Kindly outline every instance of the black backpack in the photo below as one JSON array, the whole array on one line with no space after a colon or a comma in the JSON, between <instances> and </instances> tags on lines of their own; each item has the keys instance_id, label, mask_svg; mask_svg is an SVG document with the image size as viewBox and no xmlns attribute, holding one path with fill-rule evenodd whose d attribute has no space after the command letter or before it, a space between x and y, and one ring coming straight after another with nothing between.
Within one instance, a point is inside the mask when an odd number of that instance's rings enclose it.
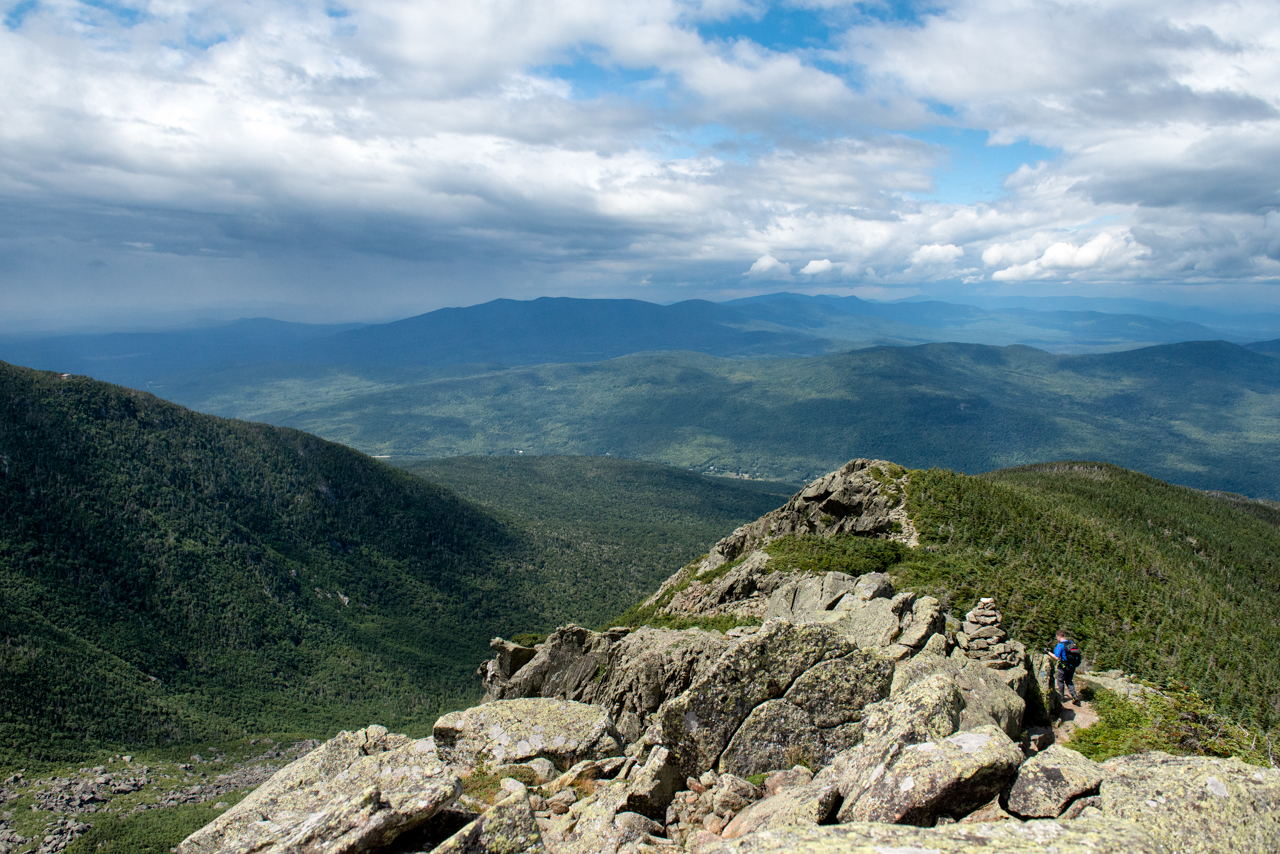
<instances>
[{"instance_id":1,"label":"black backpack","mask_svg":"<svg viewBox=\"0 0 1280 854\"><path fill-rule=\"evenodd\" d=\"M1074 640L1066 640L1064 664L1068 667L1072 668L1076 668L1080 666L1083 660L1082 654L1079 649Z\"/></svg>"}]
</instances>

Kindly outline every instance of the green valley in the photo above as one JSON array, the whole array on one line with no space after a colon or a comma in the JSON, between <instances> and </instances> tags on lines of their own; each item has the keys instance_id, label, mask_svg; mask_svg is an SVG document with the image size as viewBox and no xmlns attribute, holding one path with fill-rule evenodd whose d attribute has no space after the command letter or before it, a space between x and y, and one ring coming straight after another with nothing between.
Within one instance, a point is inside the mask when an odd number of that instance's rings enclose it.
<instances>
[{"instance_id":1,"label":"green valley","mask_svg":"<svg viewBox=\"0 0 1280 854\"><path fill-rule=\"evenodd\" d=\"M952 344L874 348L806 359L724 359L688 352L642 353L597 363L442 371L274 365L202 373L157 389L158 394L204 411L297 427L372 453L404 458L515 453L612 455L708 471L741 472L791 482L807 480L858 456L887 458L909 466L937 466L972 473L1054 459L1099 459L1185 485L1280 499L1280 458L1273 452L1280 437L1280 360L1226 342L1193 342L1104 354L1064 356L1025 347Z\"/></svg>"}]
</instances>

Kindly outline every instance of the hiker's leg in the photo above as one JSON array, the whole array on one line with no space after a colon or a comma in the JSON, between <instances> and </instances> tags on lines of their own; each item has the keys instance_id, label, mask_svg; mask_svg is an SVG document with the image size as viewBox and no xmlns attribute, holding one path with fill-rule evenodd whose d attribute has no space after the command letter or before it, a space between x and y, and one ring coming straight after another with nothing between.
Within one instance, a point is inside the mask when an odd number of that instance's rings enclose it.
<instances>
[{"instance_id":1,"label":"hiker's leg","mask_svg":"<svg viewBox=\"0 0 1280 854\"><path fill-rule=\"evenodd\" d=\"M1074 676L1075 668L1067 668L1065 675L1065 683L1071 694L1074 700L1078 703L1080 699L1079 693L1074 684Z\"/></svg>"},{"instance_id":2,"label":"hiker's leg","mask_svg":"<svg viewBox=\"0 0 1280 854\"><path fill-rule=\"evenodd\" d=\"M1059 664L1055 667L1056 672L1055 674L1056 690L1061 702L1065 704L1067 699L1066 690L1066 669L1063 665Z\"/></svg>"}]
</instances>

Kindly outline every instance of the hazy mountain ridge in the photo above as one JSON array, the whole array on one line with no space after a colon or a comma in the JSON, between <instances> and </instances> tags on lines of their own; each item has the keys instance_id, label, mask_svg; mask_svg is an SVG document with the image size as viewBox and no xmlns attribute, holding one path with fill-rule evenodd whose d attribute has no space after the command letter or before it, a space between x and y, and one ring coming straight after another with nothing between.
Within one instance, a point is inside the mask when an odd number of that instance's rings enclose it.
<instances>
[{"instance_id":1,"label":"hazy mountain ridge","mask_svg":"<svg viewBox=\"0 0 1280 854\"><path fill-rule=\"evenodd\" d=\"M447 368L469 364L508 366L601 361L637 352L684 350L731 358L803 357L879 345L912 345L953 341L997 345L1023 344L1057 352L1095 352L1193 340L1228 339L1238 343L1280 335L1280 317L1206 314L1205 324L1192 322L1171 307L1170 318L1084 309L987 308L937 301L877 303L853 297L817 297L779 293L716 304L698 299L663 306L638 300L549 298L521 301L502 299L463 308L447 308L392 322L366 325L309 325L258 318L222 325L166 331L76 335L0 336L0 359L41 369L88 375L138 388L161 388L181 376L227 366L290 364L384 368Z\"/></svg>"}]
</instances>

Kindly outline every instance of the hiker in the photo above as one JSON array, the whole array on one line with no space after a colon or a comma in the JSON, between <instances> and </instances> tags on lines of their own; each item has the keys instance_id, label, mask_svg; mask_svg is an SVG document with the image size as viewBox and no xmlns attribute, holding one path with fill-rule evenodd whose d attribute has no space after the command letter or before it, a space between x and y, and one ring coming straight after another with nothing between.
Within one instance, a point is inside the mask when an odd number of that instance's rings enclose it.
<instances>
[{"instance_id":1,"label":"hiker","mask_svg":"<svg viewBox=\"0 0 1280 854\"><path fill-rule=\"evenodd\" d=\"M1059 630L1056 635L1057 643L1054 649L1050 654L1058 663L1056 677L1056 686L1063 705L1067 702L1068 690L1075 704L1080 703L1080 696L1074 684L1074 673L1082 662L1082 655L1074 640L1070 638L1065 630Z\"/></svg>"}]
</instances>

